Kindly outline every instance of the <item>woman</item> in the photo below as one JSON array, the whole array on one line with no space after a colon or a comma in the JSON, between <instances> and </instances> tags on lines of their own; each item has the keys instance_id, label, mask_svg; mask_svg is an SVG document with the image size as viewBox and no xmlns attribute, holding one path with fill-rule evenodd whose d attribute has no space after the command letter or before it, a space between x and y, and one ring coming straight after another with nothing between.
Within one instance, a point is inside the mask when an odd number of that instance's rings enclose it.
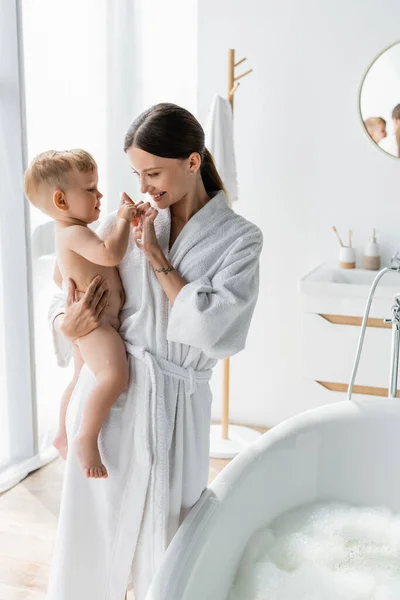
<instances>
[{"instance_id":1,"label":"woman","mask_svg":"<svg viewBox=\"0 0 400 600\"><path fill-rule=\"evenodd\" d=\"M259 258L262 246L262 233L256 226L230 209L211 155L204 146L204 133L198 121L186 110L171 104L159 104L140 115L127 132L125 148L132 170L140 180L142 192L151 195L153 204L140 202L141 222L133 231L129 247L119 270L126 295L119 332L124 340L129 359L131 383L113 407L99 439L109 476L108 480L89 480L83 476L72 452L67 457L57 539L47 600L123 600L130 575L133 581L136 600L143 600L150 583L177 528L207 486L211 395L209 384L212 369L219 359L231 356L243 349L258 294L259 276ZM81 300L74 303L74 284L70 280L66 307L62 295L54 297L49 316L54 325L54 341L59 363L64 366L69 359L71 341L95 328L107 298L106 283L94 280ZM67 418L68 436L72 436L78 426L82 404L95 382L93 374L84 366L75 387ZM111 213L96 231L103 238L113 225L116 213Z\"/></svg>"},{"instance_id":2,"label":"woman","mask_svg":"<svg viewBox=\"0 0 400 600\"><path fill-rule=\"evenodd\" d=\"M400 130L400 103L393 108L392 113L392 119L394 128L394 132L389 134L385 138L381 139L378 145L384 150L388 153L396 157L400 156L399 148Z\"/></svg>"}]
</instances>

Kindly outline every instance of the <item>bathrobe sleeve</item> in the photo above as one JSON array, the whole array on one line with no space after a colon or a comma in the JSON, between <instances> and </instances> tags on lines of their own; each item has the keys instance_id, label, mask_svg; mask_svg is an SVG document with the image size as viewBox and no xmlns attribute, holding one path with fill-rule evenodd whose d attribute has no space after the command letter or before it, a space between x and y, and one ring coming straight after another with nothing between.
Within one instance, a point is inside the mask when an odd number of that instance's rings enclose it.
<instances>
[{"instance_id":1,"label":"bathrobe sleeve","mask_svg":"<svg viewBox=\"0 0 400 600\"><path fill-rule=\"evenodd\" d=\"M65 298L64 293L61 291L54 295L50 303L48 314L49 323L52 334L53 347L57 360L57 364L61 367L67 367L72 357L72 342L68 339L64 337L61 333L56 331L54 327L54 321L57 316L65 312ZM108 236L115 221L116 212L113 212L102 221L96 231L96 234L103 240Z\"/></svg>"},{"instance_id":2,"label":"bathrobe sleeve","mask_svg":"<svg viewBox=\"0 0 400 600\"><path fill-rule=\"evenodd\" d=\"M67 367L70 361L72 354L72 342L66 338L59 332L56 331L54 325L54 321L57 316L65 312L65 300L63 292L59 292L52 297L50 304L48 314L49 323L52 334L53 347L56 357L58 366L63 367Z\"/></svg>"},{"instance_id":3,"label":"bathrobe sleeve","mask_svg":"<svg viewBox=\"0 0 400 600\"><path fill-rule=\"evenodd\" d=\"M254 230L236 239L221 266L211 279L206 276L186 284L179 292L171 309L167 332L167 340L200 348L208 357L218 359L227 358L241 351L244 347L259 291L259 259L263 242L262 232L256 226Z\"/></svg>"}]
</instances>

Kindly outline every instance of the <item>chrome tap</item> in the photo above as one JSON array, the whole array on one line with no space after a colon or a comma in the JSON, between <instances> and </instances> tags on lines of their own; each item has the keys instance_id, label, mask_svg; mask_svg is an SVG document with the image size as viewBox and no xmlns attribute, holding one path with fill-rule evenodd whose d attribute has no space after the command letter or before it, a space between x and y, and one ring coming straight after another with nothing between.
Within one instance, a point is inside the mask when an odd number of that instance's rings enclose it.
<instances>
[{"instance_id":1,"label":"chrome tap","mask_svg":"<svg viewBox=\"0 0 400 600\"><path fill-rule=\"evenodd\" d=\"M384 320L385 323L392 323L392 343L390 371L390 381L388 397L392 398L396 398L397 392L398 373L399 365L400 334L400 293L394 297L394 304L392 307L392 318Z\"/></svg>"},{"instance_id":2,"label":"chrome tap","mask_svg":"<svg viewBox=\"0 0 400 600\"><path fill-rule=\"evenodd\" d=\"M400 252L398 251L391 257L389 265L390 270L399 271L400 271Z\"/></svg>"},{"instance_id":3,"label":"chrome tap","mask_svg":"<svg viewBox=\"0 0 400 600\"><path fill-rule=\"evenodd\" d=\"M400 252L398 251L391 257L389 265L381 270L376 276L373 282L369 293L362 323L360 333L356 355L348 389L347 398L351 400L355 381L361 356L368 318L375 290L381 278L387 273L393 271L400 273ZM392 319L385 319L385 322L392 322L392 352L390 370L390 379L388 395L391 398L395 398L397 394L397 385L399 364L400 346L400 293L394 297L394 304L392 307Z\"/></svg>"}]
</instances>

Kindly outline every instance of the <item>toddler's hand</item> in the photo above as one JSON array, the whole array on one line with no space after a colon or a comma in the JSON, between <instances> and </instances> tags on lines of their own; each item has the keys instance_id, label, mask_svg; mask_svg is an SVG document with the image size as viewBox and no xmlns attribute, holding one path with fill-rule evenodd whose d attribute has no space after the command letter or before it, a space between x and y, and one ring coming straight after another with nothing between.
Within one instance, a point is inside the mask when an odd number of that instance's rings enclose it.
<instances>
[{"instance_id":1,"label":"toddler's hand","mask_svg":"<svg viewBox=\"0 0 400 600\"><path fill-rule=\"evenodd\" d=\"M137 207L127 194L123 193L121 196L121 203L117 213L117 218L123 218L132 224L132 221L137 214Z\"/></svg>"}]
</instances>

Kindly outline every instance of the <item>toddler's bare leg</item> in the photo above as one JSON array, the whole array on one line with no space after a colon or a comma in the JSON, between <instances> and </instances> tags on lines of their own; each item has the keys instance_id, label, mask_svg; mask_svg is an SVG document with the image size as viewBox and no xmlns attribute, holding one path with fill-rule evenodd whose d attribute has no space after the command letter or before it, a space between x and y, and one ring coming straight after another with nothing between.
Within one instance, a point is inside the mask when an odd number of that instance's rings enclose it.
<instances>
[{"instance_id":1,"label":"toddler's bare leg","mask_svg":"<svg viewBox=\"0 0 400 600\"><path fill-rule=\"evenodd\" d=\"M77 457L87 477L107 477L107 471L101 460L98 444L98 438L102 425L107 418L111 408L128 384L129 372L125 346L120 336L112 326L107 324L101 324L100 326L84 337L78 338L77 342L85 362L96 378L96 385L87 398L83 412L81 424L73 442Z\"/></svg>"},{"instance_id":2,"label":"toddler's bare leg","mask_svg":"<svg viewBox=\"0 0 400 600\"><path fill-rule=\"evenodd\" d=\"M73 343L73 350L74 372L71 382L69 383L62 396L59 415L59 427L55 438L53 444L57 449L64 460L66 459L68 449L68 445L66 427L66 415L68 406L75 386L78 380L84 361L78 346Z\"/></svg>"}]
</instances>

